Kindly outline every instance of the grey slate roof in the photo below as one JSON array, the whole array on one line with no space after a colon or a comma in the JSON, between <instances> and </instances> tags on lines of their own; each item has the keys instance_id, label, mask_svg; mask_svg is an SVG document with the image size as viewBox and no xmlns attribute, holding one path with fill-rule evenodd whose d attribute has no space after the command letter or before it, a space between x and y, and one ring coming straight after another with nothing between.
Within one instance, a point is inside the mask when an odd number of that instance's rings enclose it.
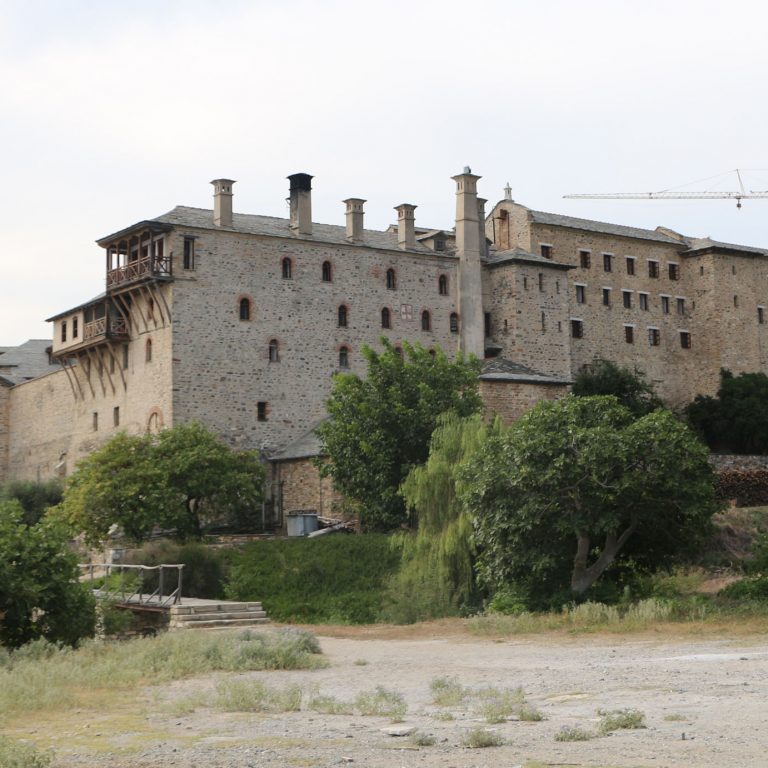
<instances>
[{"instance_id":1,"label":"grey slate roof","mask_svg":"<svg viewBox=\"0 0 768 768\"><path fill-rule=\"evenodd\" d=\"M153 220L159 222L181 227L188 227L264 235L331 244L351 244L346 238L346 228L342 226L312 222L312 235L300 234L291 228L289 219L248 214L233 214L233 227L216 227L213 223L213 212L209 209L203 209L184 206L177 206L171 211ZM398 247L397 232L364 229L363 241L354 244L380 249L404 252ZM441 251L440 255L418 242L409 252L416 252L434 256L446 256Z\"/></svg>"},{"instance_id":2,"label":"grey slate roof","mask_svg":"<svg viewBox=\"0 0 768 768\"><path fill-rule=\"evenodd\" d=\"M680 242L669 236L657 231L585 219L538 211L530 210L530 214L534 223L572 228L630 238L656 241L681 246Z\"/></svg>"},{"instance_id":3,"label":"grey slate roof","mask_svg":"<svg viewBox=\"0 0 768 768\"><path fill-rule=\"evenodd\" d=\"M572 265L557 262L539 255L531 253L519 247L513 249L500 251L490 251L484 261L489 266L513 262L520 262L533 263L545 267L567 270L574 268Z\"/></svg>"},{"instance_id":4,"label":"grey slate roof","mask_svg":"<svg viewBox=\"0 0 768 768\"><path fill-rule=\"evenodd\" d=\"M495 358L484 362L479 378L482 381L518 381L523 383L564 384L572 384L572 379L540 373L519 363L502 358Z\"/></svg>"},{"instance_id":5,"label":"grey slate roof","mask_svg":"<svg viewBox=\"0 0 768 768\"><path fill-rule=\"evenodd\" d=\"M305 433L269 457L271 461L279 461L313 457L321 455L321 442L314 430L329 417L325 418L315 424Z\"/></svg>"},{"instance_id":6,"label":"grey slate roof","mask_svg":"<svg viewBox=\"0 0 768 768\"><path fill-rule=\"evenodd\" d=\"M715 241L708 237L704 238L689 238L688 241L690 247L686 254L696 254L697 252L704 251L711 249L719 249L730 250L749 253L763 256L768 255L767 249Z\"/></svg>"},{"instance_id":7,"label":"grey slate roof","mask_svg":"<svg viewBox=\"0 0 768 768\"><path fill-rule=\"evenodd\" d=\"M91 299L83 302L77 305L46 319L46 322L50 322L66 315L68 315L85 308L100 301L103 301L106 297L106 292L102 292Z\"/></svg>"},{"instance_id":8,"label":"grey slate roof","mask_svg":"<svg viewBox=\"0 0 768 768\"><path fill-rule=\"evenodd\" d=\"M16 347L8 348L0 357L0 375L8 381L16 384L59 370L58 364L50 364L46 349L52 345L51 339L31 339Z\"/></svg>"}]
</instances>

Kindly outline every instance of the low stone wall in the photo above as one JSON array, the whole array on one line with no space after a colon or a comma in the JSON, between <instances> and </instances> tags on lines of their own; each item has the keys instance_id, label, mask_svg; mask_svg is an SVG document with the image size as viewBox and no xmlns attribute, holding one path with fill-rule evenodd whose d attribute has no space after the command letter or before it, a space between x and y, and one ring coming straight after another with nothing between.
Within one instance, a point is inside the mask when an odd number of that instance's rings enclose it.
<instances>
[{"instance_id":1,"label":"low stone wall","mask_svg":"<svg viewBox=\"0 0 768 768\"><path fill-rule=\"evenodd\" d=\"M730 470L739 470L744 471L758 469L768 469L768 455L749 455L727 454L710 454L710 461L717 471Z\"/></svg>"}]
</instances>

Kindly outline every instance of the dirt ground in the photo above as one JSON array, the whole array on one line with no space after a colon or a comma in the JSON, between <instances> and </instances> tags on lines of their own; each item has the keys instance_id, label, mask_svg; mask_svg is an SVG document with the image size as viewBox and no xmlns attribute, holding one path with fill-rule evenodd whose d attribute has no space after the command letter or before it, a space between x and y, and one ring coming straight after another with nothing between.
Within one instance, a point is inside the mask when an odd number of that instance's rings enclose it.
<instances>
[{"instance_id":1,"label":"dirt ground","mask_svg":"<svg viewBox=\"0 0 768 768\"><path fill-rule=\"evenodd\" d=\"M222 676L207 676L146 690L101 716L90 712L66 713L51 721L41 714L34 725L12 734L56 749L55 768L157 768L353 765L394 768L468 768L476 766L552 766L744 768L768 766L768 643L764 635L733 638L593 635L528 637L500 640L480 638L467 634L458 621L404 630L369 629L341 630L320 638L329 668L313 671L247 673L236 676L281 687L291 683L319 686L322 693L346 701L379 685L402 693L409 706L402 725L436 737L434 746L417 747L408 737L390 736L381 730L392 725L386 718L344 714L323 715L308 711L273 714L225 713L206 706ZM429 682L440 675L456 678L464 687L523 687L528 701L545 715L541 722L509 721L488 726L480 719L472 703L442 708L433 705ZM645 713L647 729L620 731L584 742L555 742L555 735L568 725L593 730L598 721L597 709L635 708ZM462 738L477 725L503 736L504 746L482 749L462 747Z\"/></svg>"}]
</instances>

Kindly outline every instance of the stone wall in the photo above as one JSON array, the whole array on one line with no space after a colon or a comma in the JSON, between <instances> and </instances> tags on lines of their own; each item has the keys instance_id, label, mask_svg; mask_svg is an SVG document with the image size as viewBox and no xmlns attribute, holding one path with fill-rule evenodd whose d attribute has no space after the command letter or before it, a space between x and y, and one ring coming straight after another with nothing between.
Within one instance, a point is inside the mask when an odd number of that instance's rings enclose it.
<instances>
[{"instance_id":1,"label":"stone wall","mask_svg":"<svg viewBox=\"0 0 768 768\"><path fill-rule=\"evenodd\" d=\"M282 513L283 528L285 525L287 516L292 512L303 510L317 511L318 516L348 519L343 512L343 496L335 491L330 478L321 478L318 470L309 458L273 462L273 496Z\"/></svg>"},{"instance_id":2,"label":"stone wall","mask_svg":"<svg viewBox=\"0 0 768 768\"><path fill-rule=\"evenodd\" d=\"M743 470L768 469L768 455L714 454L710 454L710 462L717 471L728 470Z\"/></svg>"},{"instance_id":3,"label":"stone wall","mask_svg":"<svg viewBox=\"0 0 768 768\"><path fill-rule=\"evenodd\" d=\"M479 391L485 405L485 414L489 419L496 415L501 417L504 424L508 425L517 420L540 401L558 399L568 394L568 386L564 384L538 384L521 382L501 381L486 381L480 380Z\"/></svg>"},{"instance_id":4,"label":"stone wall","mask_svg":"<svg viewBox=\"0 0 768 768\"><path fill-rule=\"evenodd\" d=\"M10 396L11 386L0 380L0 485L7 480L8 453L10 418Z\"/></svg>"}]
</instances>

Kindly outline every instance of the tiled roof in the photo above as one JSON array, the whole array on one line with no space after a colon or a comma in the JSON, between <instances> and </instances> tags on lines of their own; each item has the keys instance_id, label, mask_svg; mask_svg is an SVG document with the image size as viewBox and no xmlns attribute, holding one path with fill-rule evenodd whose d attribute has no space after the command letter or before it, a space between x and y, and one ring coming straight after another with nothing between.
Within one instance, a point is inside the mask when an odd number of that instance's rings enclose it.
<instances>
[{"instance_id":1,"label":"tiled roof","mask_svg":"<svg viewBox=\"0 0 768 768\"><path fill-rule=\"evenodd\" d=\"M568 384L573 383L569 378L540 373L521 364L502 358L495 358L484 362L479 378L482 381L515 381L531 383L556 384Z\"/></svg>"},{"instance_id":2,"label":"tiled roof","mask_svg":"<svg viewBox=\"0 0 768 768\"><path fill-rule=\"evenodd\" d=\"M529 252L516 246L515 249L499 251L490 250L483 262L490 266L512 262L521 262L532 263L551 268L567 270L573 268L572 265L557 262Z\"/></svg>"},{"instance_id":3,"label":"tiled roof","mask_svg":"<svg viewBox=\"0 0 768 768\"><path fill-rule=\"evenodd\" d=\"M15 383L20 383L60 369L58 364L51 364L46 350L53 344L50 339L33 339L25 342L20 346L9 348L0 356L0 374L8 381Z\"/></svg>"},{"instance_id":4,"label":"tiled roof","mask_svg":"<svg viewBox=\"0 0 768 768\"><path fill-rule=\"evenodd\" d=\"M615 224L538 211L530 210L530 214L534 223L572 228L630 238L656 241L681 246L679 241L658 231Z\"/></svg>"},{"instance_id":5,"label":"tiled roof","mask_svg":"<svg viewBox=\"0 0 768 768\"><path fill-rule=\"evenodd\" d=\"M325 419L314 424L312 428L280 450L270 456L270 460L274 461L291 460L303 458L308 458L321 455L321 442L315 431L316 429Z\"/></svg>"},{"instance_id":6,"label":"tiled roof","mask_svg":"<svg viewBox=\"0 0 768 768\"><path fill-rule=\"evenodd\" d=\"M171 211L155 219L155 221L181 227L188 227L264 235L332 244L351 244L346 238L346 227L312 222L312 235L300 234L290 227L289 219L248 214L233 214L233 227L216 227L213 223L213 214L212 210L182 206L178 206ZM364 229L362 241L353 244L387 250L403 251L398 247L397 232ZM444 256L418 243L410 251L435 256Z\"/></svg>"}]
</instances>

